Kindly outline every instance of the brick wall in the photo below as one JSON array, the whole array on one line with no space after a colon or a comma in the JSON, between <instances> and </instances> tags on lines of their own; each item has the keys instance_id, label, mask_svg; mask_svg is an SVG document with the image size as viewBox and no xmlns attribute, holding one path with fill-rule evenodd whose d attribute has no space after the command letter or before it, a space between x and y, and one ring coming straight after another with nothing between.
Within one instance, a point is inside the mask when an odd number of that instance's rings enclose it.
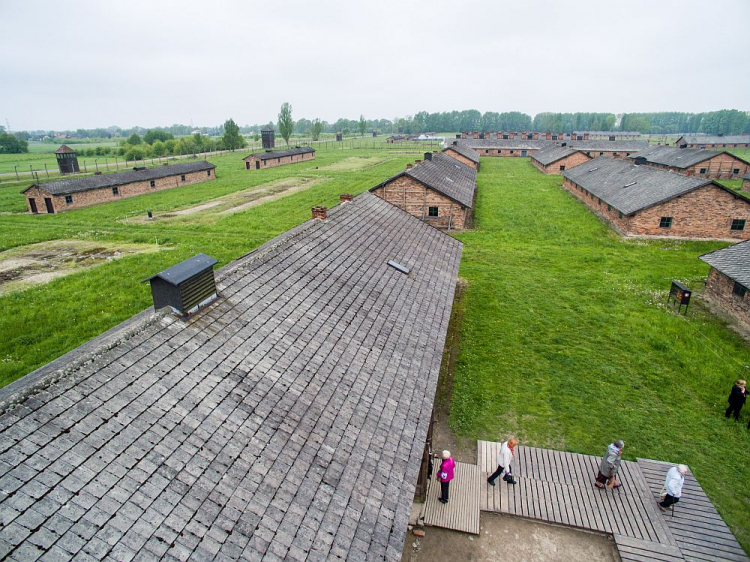
<instances>
[{"instance_id":1,"label":"brick wall","mask_svg":"<svg viewBox=\"0 0 750 562\"><path fill-rule=\"evenodd\" d=\"M691 144L687 144L687 148L699 148L701 149L705 148L712 149L735 148L750 148L750 143L737 143L715 144L709 144L693 143Z\"/></svg>"},{"instance_id":2,"label":"brick wall","mask_svg":"<svg viewBox=\"0 0 750 562\"><path fill-rule=\"evenodd\" d=\"M474 169L478 169L478 164L467 158L461 154L449 148L445 152L445 153L458 161L470 166Z\"/></svg>"},{"instance_id":3,"label":"brick wall","mask_svg":"<svg viewBox=\"0 0 750 562\"><path fill-rule=\"evenodd\" d=\"M743 200L713 185L704 186L687 194L629 216L625 216L590 194L582 191L567 178L562 185L621 233L629 235L658 236L689 238L747 240L750 236L750 203ZM743 219L747 221L745 230L733 232L730 228L733 219ZM672 226L668 228L660 228L661 217L672 217Z\"/></svg>"},{"instance_id":4,"label":"brick wall","mask_svg":"<svg viewBox=\"0 0 750 562\"><path fill-rule=\"evenodd\" d=\"M476 148L475 151L479 153L480 156L505 157L528 157L539 149L520 149L516 148L512 149L484 148Z\"/></svg>"},{"instance_id":5,"label":"brick wall","mask_svg":"<svg viewBox=\"0 0 750 562\"><path fill-rule=\"evenodd\" d=\"M543 165L532 157L531 162L533 165L545 174L560 174L564 171L589 161L590 159L585 153L577 152L548 165ZM564 166L564 169L561 170L560 166Z\"/></svg>"},{"instance_id":6,"label":"brick wall","mask_svg":"<svg viewBox=\"0 0 750 562\"><path fill-rule=\"evenodd\" d=\"M402 176L372 191L374 194L397 206L412 215L438 228L461 230L469 225L470 218L468 209L433 190L427 188L419 182L407 176ZM437 207L438 217L429 217L429 207Z\"/></svg>"},{"instance_id":7,"label":"brick wall","mask_svg":"<svg viewBox=\"0 0 750 562\"><path fill-rule=\"evenodd\" d=\"M704 177L710 179L732 179L750 172L750 166L731 154L717 154L716 156L688 168L682 168L646 162L648 166L665 170L670 170L683 175Z\"/></svg>"},{"instance_id":8,"label":"brick wall","mask_svg":"<svg viewBox=\"0 0 750 562\"><path fill-rule=\"evenodd\" d=\"M245 158L245 167L250 170L270 168L305 161L311 160L315 158L315 153L303 153L277 158L265 159L265 160L251 156ZM256 168L256 162L260 162L260 168Z\"/></svg>"},{"instance_id":9,"label":"brick wall","mask_svg":"<svg viewBox=\"0 0 750 562\"><path fill-rule=\"evenodd\" d=\"M44 198L51 199L55 213L114 201L143 194L197 183L215 178L215 169L186 173L183 181L180 174L153 180L156 184L151 188L150 180L146 180L117 186L118 195L114 195L112 187L103 188L70 194L73 203L66 203L65 195L51 195L45 191L42 186L33 188L25 193L27 201L27 208L31 213L31 206L30 199L35 199L38 212L42 214L47 213Z\"/></svg>"},{"instance_id":10,"label":"brick wall","mask_svg":"<svg viewBox=\"0 0 750 562\"><path fill-rule=\"evenodd\" d=\"M750 192L750 179L743 179L741 191Z\"/></svg>"},{"instance_id":11,"label":"brick wall","mask_svg":"<svg viewBox=\"0 0 750 562\"><path fill-rule=\"evenodd\" d=\"M732 315L745 324L750 327L750 290L742 297L733 294L735 283L732 279L712 267L707 280L704 296L713 304L722 310Z\"/></svg>"},{"instance_id":12,"label":"brick wall","mask_svg":"<svg viewBox=\"0 0 750 562\"><path fill-rule=\"evenodd\" d=\"M604 156L621 159L624 159L637 151L610 150L603 150L588 150L583 152L592 158L595 158L599 156Z\"/></svg>"}]
</instances>

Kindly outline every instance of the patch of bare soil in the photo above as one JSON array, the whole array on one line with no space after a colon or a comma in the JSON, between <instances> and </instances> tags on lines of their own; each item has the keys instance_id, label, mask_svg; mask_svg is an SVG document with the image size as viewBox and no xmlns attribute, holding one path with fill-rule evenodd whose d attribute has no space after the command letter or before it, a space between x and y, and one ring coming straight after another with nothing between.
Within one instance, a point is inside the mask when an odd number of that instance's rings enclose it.
<instances>
[{"instance_id":1,"label":"patch of bare soil","mask_svg":"<svg viewBox=\"0 0 750 562\"><path fill-rule=\"evenodd\" d=\"M408 532L401 562L429 562L440 560L487 562L501 560L505 562L554 562L587 561L616 562L620 560L613 540L607 536L564 527L546 524L517 517L491 513L482 513L480 521L480 535L476 536L434 527L426 527L424 538L418 538Z\"/></svg>"},{"instance_id":2,"label":"patch of bare soil","mask_svg":"<svg viewBox=\"0 0 750 562\"><path fill-rule=\"evenodd\" d=\"M383 158L373 157L350 157L328 165L318 168L323 171L352 171L361 170L375 166L385 161Z\"/></svg>"},{"instance_id":3,"label":"patch of bare soil","mask_svg":"<svg viewBox=\"0 0 750 562\"><path fill-rule=\"evenodd\" d=\"M159 246L139 244L118 244L71 240L58 240L29 245L11 249L0 253L0 295L48 282L55 278L67 275L123 256L158 250Z\"/></svg>"}]
</instances>

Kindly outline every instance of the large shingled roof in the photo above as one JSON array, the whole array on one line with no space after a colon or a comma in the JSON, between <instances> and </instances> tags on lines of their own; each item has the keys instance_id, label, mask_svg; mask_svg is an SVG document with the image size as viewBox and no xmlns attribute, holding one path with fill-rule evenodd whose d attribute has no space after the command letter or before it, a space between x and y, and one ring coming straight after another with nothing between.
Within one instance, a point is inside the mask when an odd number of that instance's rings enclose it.
<instances>
[{"instance_id":1,"label":"large shingled roof","mask_svg":"<svg viewBox=\"0 0 750 562\"><path fill-rule=\"evenodd\" d=\"M629 215L657 204L685 194L701 186L712 184L740 198L746 199L737 193L711 180L699 177L691 177L647 166L639 166L624 160L601 156L586 163L563 172L563 176L580 186L624 214Z\"/></svg>"},{"instance_id":2,"label":"large shingled roof","mask_svg":"<svg viewBox=\"0 0 750 562\"><path fill-rule=\"evenodd\" d=\"M44 183L33 184L22 193L33 187L37 187L53 195L63 195L86 191L123 185L136 182L152 180L194 172L210 170L215 168L214 164L204 161L182 163L139 170L57 180Z\"/></svg>"},{"instance_id":3,"label":"large shingled roof","mask_svg":"<svg viewBox=\"0 0 750 562\"><path fill-rule=\"evenodd\" d=\"M734 244L734 245L699 256L699 258L719 271L747 288L750 288L750 240Z\"/></svg>"},{"instance_id":4,"label":"large shingled roof","mask_svg":"<svg viewBox=\"0 0 750 562\"><path fill-rule=\"evenodd\" d=\"M466 146L475 150L486 149L518 149L537 150L546 146L553 144L558 141L518 139L478 139L468 138L459 140L459 144Z\"/></svg>"},{"instance_id":5,"label":"large shingled roof","mask_svg":"<svg viewBox=\"0 0 750 562\"><path fill-rule=\"evenodd\" d=\"M578 152L580 151L567 146L549 145L531 154L531 158L539 162L545 166Z\"/></svg>"},{"instance_id":6,"label":"large shingled roof","mask_svg":"<svg viewBox=\"0 0 750 562\"><path fill-rule=\"evenodd\" d=\"M426 160L410 169L405 170L370 189L371 192L397 178L405 175L418 181L424 185L469 208L473 208L476 186L477 171L472 167L460 162L453 158L441 152L433 155L431 160Z\"/></svg>"},{"instance_id":7,"label":"large shingled roof","mask_svg":"<svg viewBox=\"0 0 750 562\"><path fill-rule=\"evenodd\" d=\"M461 253L461 243L368 192L329 211L327 220L309 220L217 272L220 300L187 323L167 314L149 311L0 391L6 410L0 418L0 554L20 560L34 559L45 550L49 559L167 560L318 560L335 559L400 561L435 393ZM407 276L387 264L391 259L411 269Z\"/></svg>"},{"instance_id":8,"label":"large shingled roof","mask_svg":"<svg viewBox=\"0 0 750 562\"><path fill-rule=\"evenodd\" d=\"M479 154L473 149L465 145L456 142L456 144L452 144L442 150L444 151L452 150L470 160L475 163L479 164L480 160Z\"/></svg>"},{"instance_id":9,"label":"large shingled roof","mask_svg":"<svg viewBox=\"0 0 750 562\"><path fill-rule=\"evenodd\" d=\"M649 146L648 141L642 140L616 140L612 141L605 139L600 140L569 140L568 147L584 151L629 151L633 152L645 149Z\"/></svg>"},{"instance_id":10,"label":"large shingled roof","mask_svg":"<svg viewBox=\"0 0 750 562\"><path fill-rule=\"evenodd\" d=\"M741 144L750 143L750 135L727 135L723 136L701 135L686 135L681 137L687 144L710 145Z\"/></svg>"},{"instance_id":11,"label":"large shingled roof","mask_svg":"<svg viewBox=\"0 0 750 562\"><path fill-rule=\"evenodd\" d=\"M284 150L274 151L269 150L264 152L254 153L247 156L242 160L246 160L250 158L254 158L262 160L266 160L309 153L315 153L315 149L308 147L295 147Z\"/></svg>"},{"instance_id":12,"label":"large shingled roof","mask_svg":"<svg viewBox=\"0 0 750 562\"><path fill-rule=\"evenodd\" d=\"M629 155L633 159L641 157L652 163L684 169L719 155L729 153L702 149L690 149L686 148L682 149L668 146L653 146Z\"/></svg>"}]
</instances>

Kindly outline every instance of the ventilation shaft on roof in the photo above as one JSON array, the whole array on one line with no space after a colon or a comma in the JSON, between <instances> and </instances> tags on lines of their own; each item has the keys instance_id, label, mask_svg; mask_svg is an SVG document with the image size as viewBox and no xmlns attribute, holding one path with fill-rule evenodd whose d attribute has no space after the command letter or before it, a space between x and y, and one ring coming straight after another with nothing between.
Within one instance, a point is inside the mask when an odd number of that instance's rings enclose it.
<instances>
[{"instance_id":1,"label":"ventilation shaft on roof","mask_svg":"<svg viewBox=\"0 0 750 562\"><path fill-rule=\"evenodd\" d=\"M213 268L217 260L205 254L201 253L153 276L142 282L150 281L155 311L168 306L175 313L185 317L191 315L218 298Z\"/></svg>"},{"instance_id":2,"label":"ventilation shaft on roof","mask_svg":"<svg viewBox=\"0 0 750 562\"><path fill-rule=\"evenodd\" d=\"M642 165L646 165L647 161L647 160L645 157L641 156L634 158L634 164L639 166Z\"/></svg>"},{"instance_id":3,"label":"ventilation shaft on roof","mask_svg":"<svg viewBox=\"0 0 750 562\"><path fill-rule=\"evenodd\" d=\"M424 160L427 161L429 160L430 162L432 159L432 153L430 152L425 152L424 155Z\"/></svg>"}]
</instances>

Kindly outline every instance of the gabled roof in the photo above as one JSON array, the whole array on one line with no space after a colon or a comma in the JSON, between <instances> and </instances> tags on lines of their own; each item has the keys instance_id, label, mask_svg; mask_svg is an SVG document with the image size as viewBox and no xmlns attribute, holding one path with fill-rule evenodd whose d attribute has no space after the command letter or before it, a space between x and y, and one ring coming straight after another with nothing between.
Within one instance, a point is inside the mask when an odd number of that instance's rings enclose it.
<instances>
[{"instance_id":1,"label":"gabled roof","mask_svg":"<svg viewBox=\"0 0 750 562\"><path fill-rule=\"evenodd\" d=\"M433 155L431 160L427 160L388 179L369 190L372 191L389 183L397 178L405 175L414 179L429 188L451 199L468 208L472 208L475 194L477 173L475 169L441 152Z\"/></svg>"},{"instance_id":2,"label":"gabled roof","mask_svg":"<svg viewBox=\"0 0 750 562\"><path fill-rule=\"evenodd\" d=\"M750 135L727 135L723 136L705 135L683 135L681 138L688 144L701 144L705 145L714 144L739 144L750 143Z\"/></svg>"},{"instance_id":3,"label":"gabled roof","mask_svg":"<svg viewBox=\"0 0 750 562\"><path fill-rule=\"evenodd\" d=\"M543 148L531 154L531 158L539 162L545 166L562 159L573 154L580 151L567 146L563 147L563 146L552 145Z\"/></svg>"},{"instance_id":4,"label":"gabled roof","mask_svg":"<svg viewBox=\"0 0 750 562\"><path fill-rule=\"evenodd\" d=\"M714 181L699 177L692 177L647 166L639 166L624 160L600 156L586 163L565 171L562 175L627 216L655 205L678 197L703 186L712 185L750 203L746 197Z\"/></svg>"},{"instance_id":5,"label":"gabled roof","mask_svg":"<svg viewBox=\"0 0 750 562\"><path fill-rule=\"evenodd\" d=\"M632 152L645 149L649 146L648 141L644 140L618 140L612 141L604 139L602 140L569 140L569 147L585 151L630 151Z\"/></svg>"},{"instance_id":6,"label":"gabled roof","mask_svg":"<svg viewBox=\"0 0 750 562\"><path fill-rule=\"evenodd\" d=\"M557 141L538 140L518 139L478 139L468 138L459 140L459 145L464 145L476 150L493 149L516 149L537 150L553 143Z\"/></svg>"},{"instance_id":7,"label":"gabled roof","mask_svg":"<svg viewBox=\"0 0 750 562\"><path fill-rule=\"evenodd\" d=\"M268 150L264 152L254 153L247 156L242 160L247 160L251 158L266 160L302 154L315 153L315 150L309 147L294 147L286 150L272 151Z\"/></svg>"},{"instance_id":8,"label":"gabled roof","mask_svg":"<svg viewBox=\"0 0 750 562\"><path fill-rule=\"evenodd\" d=\"M637 152L630 155L631 159L642 157L652 163L684 169L692 166L709 159L724 154L730 154L724 151L715 151L703 149L690 149L686 148L682 149L674 147L664 146L651 146L646 149ZM731 154L730 156L747 163L742 159Z\"/></svg>"},{"instance_id":9,"label":"gabled roof","mask_svg":"<svg viewBox=\"0 0 750 562\"><path fill-rule=\"evenodd\" d=\"M48 549L57 560L71 560L78 551L109 559L263 559L320 560L340 558L400 561L435 394L462 248L460 242L370 193L330 210L326 220L309 220L216 272L220 299L189 323L151 309L49 365L0 390L6 411L0 418L0 511L3 515L2 546L9 558L24 559L24 553ZM407 275L388 265L390 259L410 269Z\"/></svg>"},{"instance_id":10,"label":"gabled roof","mask_svg":"<svg viewBox=\"0 0 750 562\"><path fill-rule=\"evenodd\" d=\"M699 258L719 271L747 288L750 288L750 240L748 240L699 256Z\"/></svg>"},{"instance_id":11,"label":"gabled roof","mask_svg":"<svg viewBox=\"0 0 750 562\"><path fill-rule=\"evenodd\" d=\"M470 160L473 162L478 164L480 160L480 157L478 153L470 147L456 143L455 145L451 144L442 151L444 152L450 150L452 150Z\"/></svg>"},{"instance_id":12,"label":"gabled roof","mask_svg":"<svg viewBox=\"0 0 750 562\"><path fill-rule=\"evenodd\" d=\"M641 133L637 131L587 131L573 131L573 135L578 135L587 134L592 135L623 136L641 136Z\"/></svg>"},{"instance_id":13,"label":"gabled roof","mask_svg":"<svg viewBox=\"0 0 750 562\"><path fill-rule=\"evenodd\" d=\"M270 126L271 125L267 125L263 127L262 126L261 131L269 131L273 132L275 131L274 127Z\"/></svg>"},{"instance_id":14,"label":"gabled roof","mask_svg":"<svg viewBox=\"0 0 750 562\"><path fill-rule=\"evenodd\" d=\"M77 152L71 148L66 145L61 145L55 152L55 154L71 153L75 154Z\"/></svg>"},{"instance_id":15,"label":"gabled roof","mask_svg":"<svg viewBox=\"0 0 750 562\"><path fill-rule=\"evenodd\" d=\"M131 183L157 179L194 172L214 169L215 165L205 161L182 163L139 170L73 178L57 180L44 183L33 184L21 193L24 193L30 189L36 187L53 195L63 195L86 191L123 185Z\"/></svg>"}]
</instances>

